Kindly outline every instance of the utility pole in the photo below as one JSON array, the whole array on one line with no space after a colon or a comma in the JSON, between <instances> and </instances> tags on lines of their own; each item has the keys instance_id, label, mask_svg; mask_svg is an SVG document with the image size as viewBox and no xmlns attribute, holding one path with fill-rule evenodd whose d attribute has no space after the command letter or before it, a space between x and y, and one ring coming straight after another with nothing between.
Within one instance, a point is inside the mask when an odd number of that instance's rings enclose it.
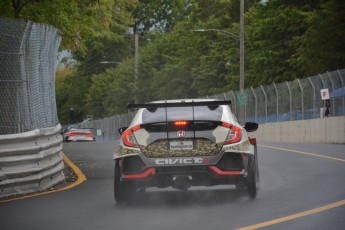
<instances>
[{"instance_id":1,"label":"utility pole","mask_svg":"<svg viewBox=\"0 0 345 230\"><path fill-rule=\"evenodd\" d=\"M138 103L138 97L137 99L138 91L137 85L138 75L138 64L139 46L139 35L135 30L134 34L135 46L134 63L134 103Z\"/></svg>"},{"instance_id":2,"label":"utility pole","mask_svg":"<svg viewBox=\"0 0 345 230\"><path fill-rule=\"evenodd\" d=\"M241 1L240 4L240 41L240 90L244 90L244 0L239 0Z\"/></svg>"}]
</instances>

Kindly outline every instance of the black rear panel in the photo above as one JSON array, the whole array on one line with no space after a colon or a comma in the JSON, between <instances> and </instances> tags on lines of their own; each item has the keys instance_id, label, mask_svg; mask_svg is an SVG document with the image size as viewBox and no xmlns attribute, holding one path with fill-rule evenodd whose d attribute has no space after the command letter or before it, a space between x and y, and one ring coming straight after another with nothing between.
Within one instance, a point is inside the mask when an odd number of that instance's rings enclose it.
<instances>
[{"instance_id":1,"label":"black rear panel","mask_svg":"<svg viewBox=\"0 0 345 230\"><path fill-rule=\"evenodd\" d=\"M218 127L222 123L218 121L187 121L186 120L187 124L183 126L177 126L172 122L163 122L144 124L140 126L145 129L149 132L169 132L182 130L187 131L202 131L213 130Z\"/></svg>"}]
</instances>

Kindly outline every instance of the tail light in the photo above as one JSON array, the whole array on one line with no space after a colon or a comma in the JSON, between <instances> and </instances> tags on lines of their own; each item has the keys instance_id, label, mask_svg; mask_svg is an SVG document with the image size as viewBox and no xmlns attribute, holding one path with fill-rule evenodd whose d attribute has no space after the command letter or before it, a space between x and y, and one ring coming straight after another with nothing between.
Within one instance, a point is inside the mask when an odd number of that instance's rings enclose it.
<instances>
[{"instance_id":1,"label":"tail light","mask_svg":"<svg viewBox=\"0 0 345 230\"><path fill-rule=\"evenodd\" d=\"M90 133L87 133L86 136L91 137L95 136L94 135Z\"/></svg>"},{"instance_id":2,"label":"tail light","mask_svg":"<svg viewBox=\"0 0 345 230\"><path fill-rule=\"evenodd\" d=\"M129 147L134 147L138 148L139 146L136 140L133 132L134 132L140 129L141 128L139 124L138 126L136 126L131 129L126 130L122 135L122 138L125 145Z\"/></svg>"},{"instance_id":3,"label":"tail light","mask_svg":"<svg viewBox=\"0 0 345 230\"><path fill-rule=\"evenodd\" d=\"M229 132L227 136L225 141L225 145L230 144L232 144L240 141L242 137L242 129L234 125L232 125L224 122L223 121L222 126L225 127L229 128Z\"/></svg>"},{"instance_id":4,"label":"tail light","mask_svg":"<svg viewBox=\"0 0 345 230\"><path fill-rule=\"evenodd\" d=\"M76 136L76 133L68 133L67 136L71 137L72 136Z\"/></svg>"},{"instance_id":5,"label":"tail light","mask_svg":"<svg viewBox=\"0 0 345 230\"><path fill-rule=\"evenodd\" d=\"M257 142L256 138L249 138L249 140L252 145L256 145L257 143Z\"/></svg>"}]
</instances>

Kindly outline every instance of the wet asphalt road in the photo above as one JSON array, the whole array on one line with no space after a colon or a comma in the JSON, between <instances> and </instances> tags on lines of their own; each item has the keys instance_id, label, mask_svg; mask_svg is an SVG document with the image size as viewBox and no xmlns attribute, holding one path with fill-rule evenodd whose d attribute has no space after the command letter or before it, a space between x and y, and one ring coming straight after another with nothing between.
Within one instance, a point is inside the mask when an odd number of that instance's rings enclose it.
<instances>
[{"instance_id":1,"label":"wet asphalt road","mask_svg":"<svg viewBox=\"0 0 345 230\"><path fill-rule=\"evenodd\" d=\"M233 187L224 186L212 188L200 187L184 192L172 189L150 189L145 193L138 194L134 203L128 206L120 206L115 204L113 197L113 168L114 164L112 157L116 142L98 142L94 143L64 143L64 152L85 174L87 181L78 186L68 190L26 199L0 203L0 230L43 229L81 229L158 230L170 229L207 230L213 229L222 230L237 229L261 223L266 223L264 229L326 229L345 230L345 145L327 145L268 143L261 143L258 149L261 183L261 189L257 198L253 201L247 196L236 192ZM280 149L273 149L266 146L278 147ZM300 151L296 152L287 151L282 149ZM312 213L304 213L306 210Z\"/></svg>"}]
</instances>

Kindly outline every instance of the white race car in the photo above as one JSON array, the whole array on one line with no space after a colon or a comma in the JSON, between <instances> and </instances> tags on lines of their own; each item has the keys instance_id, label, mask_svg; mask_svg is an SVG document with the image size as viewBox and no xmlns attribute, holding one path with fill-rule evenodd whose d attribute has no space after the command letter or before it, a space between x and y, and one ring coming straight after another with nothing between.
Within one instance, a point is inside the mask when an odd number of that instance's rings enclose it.
<instances>
[{"instance_id":1,"label":"white race car","mask_svg":"<svg viewBox=\"0 0 345 230\"><path fill-rule=\"evenodd\" d=\"M79 128L71 128L71 129L63 134L63 140L66 142L70 142L85 141L92 142L96 141L95 137L91 130L92 129L85 128L87 129Z\"/></svg>"},{"instance_id":2,"label":"white race car","mask_svg":"<svg viewBox=\"0 0 345 230\"><path fill-rule=\"evenodd\" d=\"M130 202L138 189L153 187L165 188L170 186L177 189L186 190L191 186L236 185L236 187L247 191L251 198L256 198L259 187L259 176L257 155L256 140L248 137L247 132L255 131L258 127L257 123L247 122L243 128L238 122L230 107L230 101L195 99L159 101L145 104L128 104L129 109L139 109L129 127L125 127L118 129L121 135L120 148L114 153L115 165L114 192L115 199L117 203Z\"/></svg>"}]
</instances>

